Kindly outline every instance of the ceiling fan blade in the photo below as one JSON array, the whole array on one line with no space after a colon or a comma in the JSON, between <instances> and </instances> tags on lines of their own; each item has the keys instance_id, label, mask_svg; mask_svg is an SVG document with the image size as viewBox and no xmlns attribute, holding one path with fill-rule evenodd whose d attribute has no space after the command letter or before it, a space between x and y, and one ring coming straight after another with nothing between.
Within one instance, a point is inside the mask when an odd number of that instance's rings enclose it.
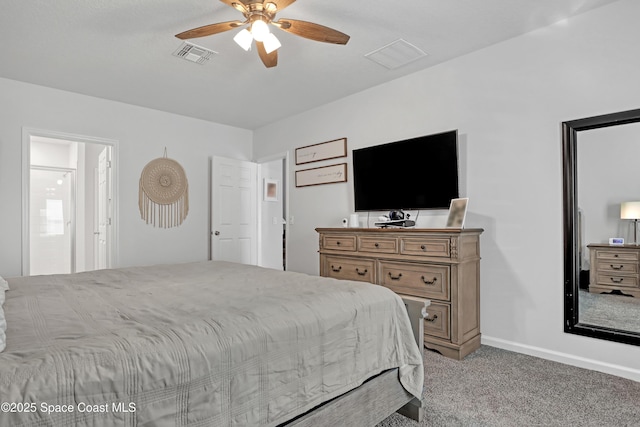
<instances>
[{"instance_id":1,"label":"ceiling fan blade","mask_svg":"<svg viewBox=\"0 0 640 427\"><path fill-rule=\"evenodd\" d=\"M244 22L239 21L230 21L212 24L200 27L186 31L176 35L175 37L183 40L188 39L202 37L220 33L231 30L240 26L244 24Z\"/></svg>"},{"instance_id":2,"label":"ceiling fan blade","mask_svg":"<svg viewBox=\"0 0 640 427\"><path fill-rule=\"evenodd\" d=\"M277 54L277 50L272 51L271 53L267 53L262 42L256 42L257 50L260 58L266 67L269 68L276 66L278 57Z\"/></svg>"},{"instance_id":3,"label":"ceiling fan blade","mask_svg":"<svg viewBox=\"0 0 640 427\"><path fill-rule=\"evenodd\" d=\"M322 42L338 44L346 44L351 37L341 32L328 27L313 23L299 20L289 19L280 19L278 22L271 22L284 31L309 39Z\"/></svg>"},{"instance_id":4,"label":"ceiling fan blade","mask_svg":"<svg viewBox=\"0 0 640 427\"><path fill-rule=\"evenodd\" d=\"M277 11L280 11L284 9L289 6L297 0L264 0L264 4L270 3L274 3L277 7Z\"/></svg>"}]
</instances>

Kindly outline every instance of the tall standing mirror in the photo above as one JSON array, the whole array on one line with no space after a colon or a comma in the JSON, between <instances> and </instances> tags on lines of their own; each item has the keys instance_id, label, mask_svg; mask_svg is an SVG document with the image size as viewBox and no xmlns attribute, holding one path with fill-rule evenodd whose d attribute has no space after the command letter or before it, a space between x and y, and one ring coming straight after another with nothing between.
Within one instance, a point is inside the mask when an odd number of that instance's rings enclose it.
<instances>
[{"instance_id":1,"label":"tall standing mirror","mask_svg":"<svg viewBox=\"0 0 640 427\"><path fill-rule=\"evenodd\" d=\"M564 224L565 332L631 344L640 345L640 232L637 227L640 216L640 124L640 109L563 122L563 176Z\"/></svg>"}]
</instances>

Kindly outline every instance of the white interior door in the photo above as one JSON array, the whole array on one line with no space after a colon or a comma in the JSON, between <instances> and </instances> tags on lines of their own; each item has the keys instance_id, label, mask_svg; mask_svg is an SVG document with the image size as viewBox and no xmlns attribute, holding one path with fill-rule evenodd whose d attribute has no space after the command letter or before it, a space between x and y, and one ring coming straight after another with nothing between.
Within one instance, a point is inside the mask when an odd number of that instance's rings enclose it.
<instances>
[{"instance_id":1,"label":"white interior door","mask_svg":"<svg viewBox=\"0 0 640 427\"><path fill-rule=\"evenodd\" d=\"M212 161L211 234L211 251L213 260L222 260L257 265L257 163L219 157L213 157Z\"/></svg>"}]
</instances>

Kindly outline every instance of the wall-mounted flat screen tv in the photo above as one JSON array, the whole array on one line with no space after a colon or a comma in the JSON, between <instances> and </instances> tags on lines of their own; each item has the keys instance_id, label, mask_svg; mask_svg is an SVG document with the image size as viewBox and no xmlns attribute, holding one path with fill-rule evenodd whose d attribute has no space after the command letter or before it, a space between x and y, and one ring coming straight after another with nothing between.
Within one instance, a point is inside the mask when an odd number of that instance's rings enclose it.
<instances>
[{"instance_id":1,"label":"wall-mounted flat screen tv","mask_svg":"<svg viewBox=\"0 0 640 427\"><path fill-rule=\"evenodd\" d=\"M353 150L352 156L355 205L355 211L441 209L448 209L451 199L459 198L457 130L445 132Z\"/></svg>"}]
</instances>

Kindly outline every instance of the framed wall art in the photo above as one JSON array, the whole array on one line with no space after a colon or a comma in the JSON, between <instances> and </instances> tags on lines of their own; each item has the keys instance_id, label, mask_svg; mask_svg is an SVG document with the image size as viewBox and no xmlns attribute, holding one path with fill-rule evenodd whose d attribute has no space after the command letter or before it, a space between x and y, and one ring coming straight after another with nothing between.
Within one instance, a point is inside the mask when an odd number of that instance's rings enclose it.
<instances>
[{"instance_id":1,"label":"framed wall art","mask_svg":"<svg viewBox=\"0 0 640 427\"><path fill-rule=\"evenodd\" d=\"M271 179L265 178L264 181L264 193L263 200L270 202L277 202L279 198L279 181L275 179Z\"/></svg>"},{"instance_id":2,"label":"framed wall art","mask_svg":"<svg viewBox=\"0 0 640 427\"><path fill-rule=\"evenodd\" d=\"M343 138L321 143L298 148L295 151L295 157L296 165L343 157L347 157L347 138Z\"/></svg>"},{"instance_id":3,"label":"framed wall art","mask_svg":"<svg viewBox=\"0 0 640 427\"><path fill-rule=\"evenodd\" d=\"M347 182L347 164L344 163L339 164L295 171L295 183L296 187L300 187L318 185L332 183Z\"/></svg>"}]
</instances>

